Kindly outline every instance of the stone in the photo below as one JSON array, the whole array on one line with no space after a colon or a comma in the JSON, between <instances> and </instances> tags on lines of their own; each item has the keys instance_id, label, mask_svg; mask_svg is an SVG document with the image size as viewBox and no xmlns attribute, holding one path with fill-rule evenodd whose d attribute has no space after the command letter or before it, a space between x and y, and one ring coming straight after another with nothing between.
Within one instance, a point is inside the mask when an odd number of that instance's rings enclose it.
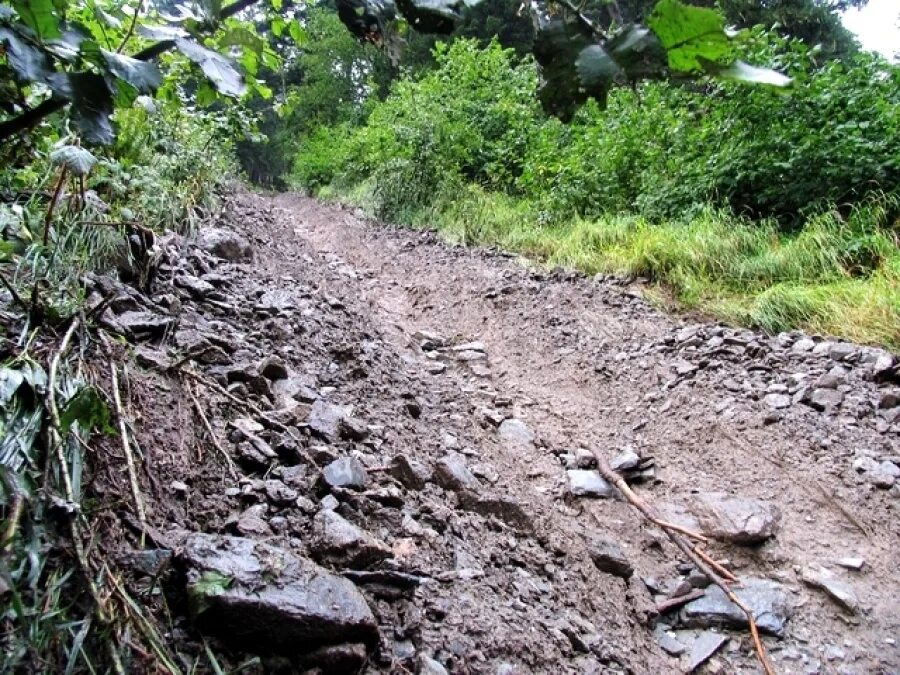
<instances>
[{"instance_id":1,"label":"stone","mask_svg":"<svg viewBox=\"0 0 900 675\"><path fill-rule=\"evenodd\" d=\"M512 443L529 446L534 444L535 438L535 434L526 423L519 419L515 418L510 418L501 422L499 428L499 434L501 438Z\"/></svg>"},{"instance_id":2,"label":"stone","mask_svg":"<svg viewBox=\"0 0 900 675\"><path fill-rule=\"evenodd\" d=\"M201 299L214 291L215 287L210 283L192 275L180 275L175 277L173 281L174 285L187 291L195 298Z\"/></svg>"},{"instance_id":3,"label":"stone","mask_svg":"<svg viewBox=\"0 0 900 675\"><path fill-rule=\"evenodd\" d=\"M760 630L778 637L783 637L786 622L790 616L787 593L780 584L763 579L749 577L742 579L740 586L733 587L733 591L741 602L748 606L753 613ZM730 601L720 587L712 585L707 588L705 596L692 601L683 607L680 614L684 626L704 628L714 627L741 628L746 627L746 615L739 607Z\"/></svg>"},{"instance_id":4,"label":"stone","mask_svg":"<svg viewBox=\"0 0 900 675\"><path fill-rule=\"evenodd\" d=\"M843 401L844 395L839 391L833 389L821 388L816 388L807 392L806 396L803 398L803 402L817 410L821 411L828 412L838 407Z\"/></svg>"},{"instance_id":5,"label":"stone","mask_svg":"<svg viewBox=\"0 0 900 675\"><path fill-rule=\"evenodd\" d=\"M846 569L854 571L861 571L865 565L865 559L861 557L845 557L836 561L836 564Z\"/></svg>"},{"instance_id":6,"label":"stone","mask_svg":"<svg viewBox=\"0 0 900 675\"><path fill-rule=\"evenodd\" d=\"M900 390L892 390L883 393L879 399L878 408L884 410L894 408L900 406Z\"/></svg>"},{"instance_id":7,"label":"stone","mask_svg":"<svg viewBox=\"0 0 900 675\"><path fill-rule=\"evenodd\" d=\"M815 341L809 338L801 338L794 343L791 349L797 353L803 353L812 351L816 346Z\"/></svg>"},{"instance_id":8,"label":"stone","mask_svg":"<svg viewBox=\"0 0 900 675\"><path fill-rule=\"evenodd\" d=\"M764 403L770 408L774 410L784 409L790 407L792 400L791 396L786 394L774 393L764 396Z\"/></svg>"},{"instance_id":9,"label":"stone","mask_svg":"<svg viewBox=\"0 0 900 675\"><path fill-rule=\"evenodd\" d=\"M359 673L368 660L366 645L359 643L351 644L329 645L322 646L311 652L301 655L299 661L303 668L303 672L313 672L322 675L343 675L347 673Z\"/></svg>"},{"instance_id":10,"label":"stone","mask_svg":"<svg viewBox=\"0 0 900 675\"><path fill-rule=\"evenodd\" d=\"M579 448L575 450L574 461L574 468L585 469L596 469L597 465L597 460L595 455L591 451L584 448Z\"/></svg>"},{"instance_id":11,"label":"stone","mask_svg":"<svg viewBox=\"0 0 900 675\"><path fill-rule=\"evenodd\" d=\"M249 507L239 517L236 524L237 531L242 535L263 537L272 535L273 533L268 523L263 517L267 512L267 507L263 503Z\"/></svg>"},{"instance_id":12,"label":"stone","mask_svg":"<svg viewBox=\"0 0 900 675\"><path fill-rule=\"evenodd\" d=\"M407 488L417 490L421 490L431 478L431 473L425 465L418 461L410 458L403 454L398 454L393 457L391 461L391 474Z\"/></svg>"},{"instance_id":13,"label":"stone","mask_svg":"<svg viewBox=\"0 0 900 675\"><path fill-rule=\"evenodd\" d=\"M688 648L674 636L672 632L666 630L658 625L654 631L654 636L661 648L669 655L677 657L683 654Z\"/></svg>"},{"instance_id":14,"label":"stone","mask_svg":"<svg viewBox=\"0 0 900 675\"><path fill-rule=\"evenodd\" d=\"M353 568L364 568L393 556L391 549L383 542L361 528L349 522L333 510L320 510L313 519L313 540L310 548L314 557L322 561Z\"/></svg>"},{"instance_id":15,"label":"stone","mask_svg":"<svg viewBox=\"0 0 900 675\"><path fill-rule=\"evenodd\" d=\"M858 349L856 346L850 343L841 342L832 344L828 351L828 354L832 359L840 361L850 361L857 355Z\"/></svg>"},{"instance_id":16,"label":"stone","mask_svg":"<svg viewBox=\"0 0 900 675\"><path fill-rule=\"evenodd\" d=\"M806 585L823 591L839 605L848 611L855 614L859 608L859 601L851 586L837 578L834 573L819 565L811 564L804 568L801 573L801 579Z\"/></svg>"},{"instance_id":17,"label":"stone","mask_svg":"<svg viewBox=\"0 0 900 675\"><path fill-rule=\"evenodd\" d=\"M329 488L347 488L357 490L364 490L368 484L368 473L360 461L351 457L341 457L328 464L322 471L322 480Z\"/></svg>"},{"instance_id":18,"label":"stone","mask_svg":"<svg viewBox=\"0 0 900 675\"><path fill-rule=\"evenodd\" d=\"M307 422L311 430L321 436L327 439L334 439L338 437L340 430L340 424L342 420L350 415L352 411L351 407L331 404L318 397L313 403L311 407Z\"/></svg>"},{"instance_id":19,"label":"stone","mask_svg":"<svg viewBox=\"0 0 900 675\"><path fill-rule=\"evenodd\" d=\"M441 458L435 465L434 478L438 485L452 491L458 491L477 488L479 484L477 479L468 468L463 457L457 453L451 453Z\"/></svg>"},{"instance_id":20,"label":"stone","mask_svg":"<svg viewBox=\"0 0 900 675\"><path fill-rule=\"evenodd\" d=\"M709 631L703 631L692 644L686 671L690 673L694 672L709 659L728 641L728 637L720 634Z\"/></svg>"},{"instance_id":21,"label":"stone","mask_svg":"<svg viewBox=\"0 0 900 675\"><path fill-rule=\"evenodd\" d=\"M368 427L362 420L346 415L341 418L338 423L338 429L340 437L349 440L358 441L363 441L368 437L369 433Z\"/></svg>"},{"instance_id":22,"label":"stone","mask_svg":"<svg viewBox=\"0 0 900 675\"><path fill-rule=\"evenodd\" d=\"M635 452L633 448L629 447L610 462L610 468L614 471L628 471L637 469L640 464L641 460L640 456Z\"/></svg>"},{"instance_id":23,"label":"stone","mask_svg":"<svg viewBox=\"0 0 900 675\"><path fill-rule=\"evenodd\" d=\"M869 472L868 477L874 486L884 489L891 489L897 481L900 480L900 468L892 462L886 460L881 462Z\"/></svg>"},{"instance_id":24,"label":"stone","mask_svg":"<svg viewBox=\"0 0 900 675\"><path fill-rule=\"evenodd\" d=\"M774 536L780 523L781 516L779 511L775 506L758 499L732 496L725 493L718 492L698 495L692 509L704 533L718 540L747 545L758 544Z\"/></svg>"},{"instance_id":25,"label":"stone","mask_svg":"<svg viewBox=\"0 0 900 675\"><path fill-rule=\"evenodd\" d=\"M172 364L171 359L162 351L148 347L144 345L138 345L135 350L135 359L138 364L145 368L152 368L161 371L166 371Z\"/></svg>"},{"instance_id":26,"label":"stone","mask_svg":"<svg viewBox=\"0 0 900 675\"><path fill-rule=\"evenodd\" d=\"M602 572L628 580L634 573L634 568L625 555L621 548L616 542L593 538L586 540L587 552L597 568Z\"/></svg>"},{"instance_id":27,"label":"stone","mask_svg":"<svg viewBox=\"0 0 900 675\"><path fill-rule=\"evenodd\" d=\"M846 368L836 365L816 380L815 386L828 389L836 389L846 382L846 377L848 372Z\"/></svg>"},{"instance_id":28,"label":"stone","mask_svg":"<svg viewBox=\"0 0 900 675\"><path fill-rule=\"evenodd\" d=\"M207 227L200 230L197 239L198 246L203 250L225 260L234 261L253 260L253 251L247 240L235 232L225 228Z\"/></svg>"},{"instance_id":29,"label":"stone","mask_svg":"<svg viewBox=\"0 0 900 675\"><path fill-rule=\"evenodd\" d=\"M568 482L568 490L569 494L575 497L604 498L611 498L615 496L616 492L615 488L599 475L598 471L575 469L566 471Z\"/></svg>"},{"instance_id":30,"label":"stone","mask_svg":"<svg viewBox=\"0 0 900 675\"><path fill-rule=\"evenodd\" d=\"M484 343L477 341L472 342L463 343L452 347L452 351L459 352L479 352L483 353L487 351Z\"/></svg>"},{"instance_id":31,"label":"stone","mask_svg":"<svg viewBox=\"0 0 900 675\"><path fill-rule=\"evenodd\" d=\"M449 675L447 670L441 663L421 653L418 660L418 675Z\"/></svg>"},{"instance_id":32,"label":"stone","mask_svg":"<svg viewBox=\"0 0 900 675\"><path fill-rule=\"evenodd\" d=\"M267 498L271 503L280 506L287 506L295 503L299 495L298 491L287 486L282 480L271 479L265 481L265 490Z\"/></svg>"},{"instance_id":33,"label":"stone","mask_svg":"<svg viewBox=\"0 0 900 675\"><path fill-rule=\"evenodd\" d=\"M127 334L132 336L147 335L154 337L159 337L165 334L175 323L175 318L147 311L128 311L115 317L118 324Z\"/></svg>"},{"instance_id":34,"label":"stone","mask_svg":"<svg viewBox=\"0 0 900 675\"><path fill-rule=\"evenodd\" d=\"M289 374L287 367L284 361L281 357L275 355L271 355L262 360L258 368L259 374L270 380L283 380L288 378Z\"/></svg>"},{"instance_id":35,"label":"stone","mask_svg":"<svg viewBox=\"0 0 900 675\"><path fill-rule=\"evenodd\" d=\"M185 541L180 556L186 568L187 592L191 615L200 631L217 635L227 643L259 652L272 652L292 655L329 644L362 643L373 649L379 640L376 621L366 601L352 582L331 573L309 560L286 550L249 539L193 532Z\"/></svg>"},{"instance_id":36,"label":"stone","mask_svg":"<svg viewBox=\"0 0 900 675\"><path fill-rule=\"evenodd\" d=\"M533 532L533 519L517 501L507 497L489 494L480 494L469 490L465 490L459 493L459 508L485 516L492 516L497 518L513 528L523 532Z\"/></svg>"}]
</instances>

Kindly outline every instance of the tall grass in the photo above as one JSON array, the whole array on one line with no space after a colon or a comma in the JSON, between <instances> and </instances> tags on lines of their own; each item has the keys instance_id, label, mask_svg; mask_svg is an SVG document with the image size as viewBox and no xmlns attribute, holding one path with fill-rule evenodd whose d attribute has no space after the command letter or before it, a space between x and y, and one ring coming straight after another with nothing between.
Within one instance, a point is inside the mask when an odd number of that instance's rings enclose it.
<instances>
[{"instance_id":1,"label":"tall grass","mask_svg":"<svg viewBox=\"0 0 900 675\"><path fill-rule=\"evenodd\" d=\"M702 310L720 318L774 332L797 328L900 349L900 222L900 199L895 195L878 195L854 207L846 217L833 210L811 217L796 233L784 233L774 221L753 222L710 208L688 221L655 223L636 216L612 215L595 219L575 219L566 223L541 224L538 210L527 201L474 187L451 184L426 208L403 212L406 225L438 227L448 239L465 244L498 246L545 264L578 269L588 274L605 273L646 278L669 289L683 307ZM372 204L372 186L363 184L342 196L360 204Z\"/></svg>"}]
</instances>

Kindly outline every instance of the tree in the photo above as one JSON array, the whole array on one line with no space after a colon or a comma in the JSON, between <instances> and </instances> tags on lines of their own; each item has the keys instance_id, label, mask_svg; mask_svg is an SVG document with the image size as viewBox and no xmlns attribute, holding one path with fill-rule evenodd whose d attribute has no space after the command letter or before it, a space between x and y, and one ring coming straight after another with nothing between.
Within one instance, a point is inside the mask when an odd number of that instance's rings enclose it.
<instances>
[{"instance_id":1,"label":"tree","mask_svg":"<svg viewBox=\"0 0 900 675\"><path fill-rule=\"evenodd\" d=\"M148 19L164 19L155 8L150 15L142 14L143 3L139 1L130 18L106 17L101 6L71 5L70 0L21 0L12 8L0 5L0 45L21 96L11 105L15 115L0 123L0 140L6 140L69 105L71 121L86 143L110 143L116 135L111 117L116 107L131 105L138 94L154 92L162 82L162 73L154 61L172 49L203 72L209 84L206 91L237 98L252 89L269 94L255 79L260 63L271 66L278 59L252 25L233 18L254 7L255 19L271 16L271 25L285 27L282 0L271 0L271 4L257 5L259 0L239 0L223 8L214 0L178 7L179 17L168 16L165 25L150 25ZM610 88L642 79L710 74L758 83L785 85L790 80L776 73L740 63L722 15L713 10L686 5L677 0L660 0L644 25L633 24L608 33L569 1L529 0L535 27L534 53L543 77L539 95L547 111L566 119L589 97L603 102ZM356 37L396 53L402 22L417 30L448 33L460 22L466 4L461 0L370 0L337 0L338 16ZM136 39L147 45L130 57L123 52ZM211 46L238 54L241 68ZM109 37L109 30L123 36L117 47ZM288 30L302 37L293 17ZM45 90L51 94L32 108L31 99L39 100Z\"/></svg>"}]
</instances>

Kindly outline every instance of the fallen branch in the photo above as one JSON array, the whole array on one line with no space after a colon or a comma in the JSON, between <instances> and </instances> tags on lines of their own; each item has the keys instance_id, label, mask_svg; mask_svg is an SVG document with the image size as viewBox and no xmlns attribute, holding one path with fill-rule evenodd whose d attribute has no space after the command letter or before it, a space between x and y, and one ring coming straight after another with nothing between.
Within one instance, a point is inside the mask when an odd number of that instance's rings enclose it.
<instances>
[{"instance_id":1,"label":"fallen branch","mask_svg":"<svg viewBox=\"0 0 900 675\"><path fill-rule=\"evenodd\" d=\"M130 442L119 390L117 366L111 359L110 368L113 397L119 424L120 436L127 466L130 485L139 520L142 525L146 525L146 515L141 495ZM141 547L145 544L142 538Z\"/></svg>"},{"instance_id":2,"label":"fallen branch","mask_svg":"<svg viewBox=\"0 0 900 675\"><path fill-rule=\"evenodd\" d=\"M232 459L219 442L203 409L200 403L196 397L189 383L185 383L185 387L191 400L193 406L201 420L214 447L226 462L230 474L233 479L237 480L238 477L234 463Z\"/></svg>"},{"instance_id":3,"label":"fallen branch","mask_svg":"<svg viewBox=\"0 0 900 675\"><path fill-rule=\"evenodd\" d=\"M631 490L622 477L611 469L605 457L595 449L593 453L597 461L600 474L609 482L616 486L628 502L636 508L651 522L661 527L668 537L684 554L709 580L723 591L728 599L745 613L758 659L766 675L776 675L761 640L753 612L738 598L729 585L729 579L721 574L717 569L721 569L734 581L735 576L705 555L701 556L685 535L682 528L675 529L668 523L659 519L649 505ZM706 561L714 562L716 569L710 564Z\"/></svg>"},{"instance_id":4,"label":"fallen branch","mask_svg":"<svg viewBox=\"0 0 900 675\"><path fill-rule=\"evenodd\" d=\"M702 589L698 589L682 595L674 597L660 602L656 604L656 610L658 614L663 614L673 609L681 606L689 602L704 596L706 592Z\"/></svg>"}]
</instances>

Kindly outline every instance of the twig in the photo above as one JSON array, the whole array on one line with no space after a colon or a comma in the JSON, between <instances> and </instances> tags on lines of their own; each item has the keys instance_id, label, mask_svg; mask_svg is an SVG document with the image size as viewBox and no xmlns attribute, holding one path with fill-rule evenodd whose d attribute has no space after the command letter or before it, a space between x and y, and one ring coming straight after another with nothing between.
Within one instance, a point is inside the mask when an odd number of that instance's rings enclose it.
<instances>
[{"instance_id":1,"label":"twig","mask_svg":"<svg viewBox=\"0 0 900 675\"><path fill-rule=\"evenodd\" d=\"M143 0L139 0L134 12L130 25L125 36L116 51L116 53L121 53L134 33L135 27L141 10L143 6Z\"/></svg>"},{"instance_id":2,"label":"twig","mask_svg":"<svg viewBox=\"0 0 900 675\"><path fill-rule=\"evenodd\" d=\"M697 589L695 590L683 595L674 597L660 602L656 604L656 610L658 614L664 614L664 613L706 595L704 589Z\"/></svg>"},{"instance_id":3,"label":"twig","mask_svg":"<svg viewBox=\"0 0 900 675\"><path fill-rule=\"evenodd\" d=\"M49 230L54 210L59 198L63 186L67 171L67 167L65 164L61 167L58 180L49 204L45 218L42 242L44 247L48 246L49 236Z\"/></svg>"},{"instance_id":4,"label":"twig","mask_svg":"<svg viewBox=\"0 0 900 675\"><path fill-rule=\"evenodd\" d=\"M27 311L29 307L27 303L23 299L12 285L6 278L4 275L0 274L0 281L10 294L11 294L13 301Z\"/></svg>"},{"instance_id":5,"label":"twig","mask_svg":"<svg viewBox=\"0 0 900 675\"><path fill-rule=\"evenodd\" d=\"M193 406L201 420L214 447L225 460L232 478L236 480L237 476L234 463L231 458L221 445L218 440L202 407L192 390L189 383L185 383L188 394L192 402Z\"/></svg>"},{"instance_id":6,"label":"twig","mask_svg":"<svg viewBox=\"0 0 900 675\"><path fill-rule=\"evenodd\" d=\"M728 599L745 613L758 659L766 675L776 675L761 640L753 612L739 599L728 584L729 582L708 564L705 559L698 554L695 548L683 534L671 528L662 527L668 537L709 580L723 591ZM627 501L637 508L648 520L657 524L665 521L660 521L646 502L633 492L621 476L610 468L605 457L598 450L593 450L600 474L619 489ZM734 578L729 571L728 575Z\"/></svg>"},{"instance_id":7,"label":"twig","mask_svg":"<svg viewBox=\"0 0 900 675\"><path fill-rule=\"evenodd\" d=\"M707 553L695 545L693 549L696 554L726 580L730 582L736 582L737 578L728 570L722 565L709 556Z\"/></svg>"},{"instance_id":8,"label":"twig","mask_svg":"<svg viewBox=\"0 0 900 675\"><path fill-rule=\"evenodd\" d=\"M60 359L67 350L72 337L80 323L80 318L75 316L64 336L59 348L51 360L49 376L47 401L52 424L51 429L51 438L55 447L63 478L66 500L71 504L75 504L74 491L69 474L68 463L64 452L59 411L56 399L56 389L58 368Z\"/></svg>"},{"instance_id":9,"label":"twig","mask_svg":"<svg viewBox=\"0 0 900 675\"><path fill-rule=\"evenodd\" d=\"M118 421L123 450L125 454L132 495L134 499L139 521L144 527L146 524L146 515L139 487L135 466L120 395L118 382L117 367L115 363L111 361L110 368L113 395ZM141 547L145 544L142 536Z\"/></svg>"}]
</instances>

